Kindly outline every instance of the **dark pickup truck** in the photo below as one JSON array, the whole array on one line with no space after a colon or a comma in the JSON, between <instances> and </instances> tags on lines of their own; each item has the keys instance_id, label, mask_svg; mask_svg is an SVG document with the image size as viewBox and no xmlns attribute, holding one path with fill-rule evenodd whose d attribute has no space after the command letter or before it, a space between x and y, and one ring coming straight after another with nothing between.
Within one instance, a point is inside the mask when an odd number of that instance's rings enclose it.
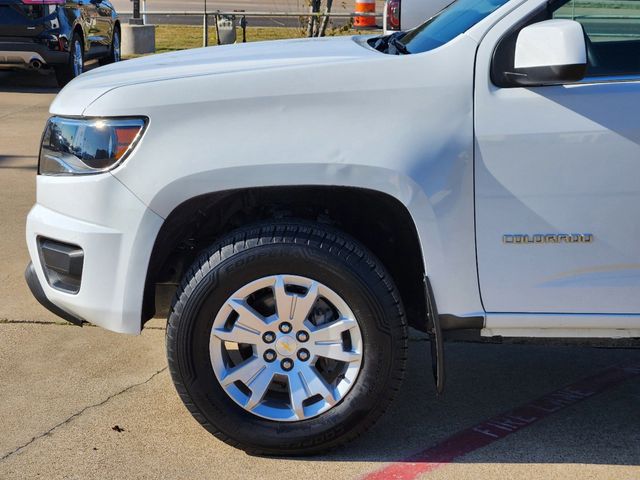
<instances>
[{"instance_id":1,"label":"dark pickup truck","mask_svg":"<svg viewBox=\"0 0 640 480\"><path fill-rule=\"evenodd\" d=\"M83 72L86 60L97 59L103 64L120 61L120 26L116 11L108 0L0 0L0 68L29 68L34 69L53 68L60 87L64 85Z\"/></svg>"}]
</instances>

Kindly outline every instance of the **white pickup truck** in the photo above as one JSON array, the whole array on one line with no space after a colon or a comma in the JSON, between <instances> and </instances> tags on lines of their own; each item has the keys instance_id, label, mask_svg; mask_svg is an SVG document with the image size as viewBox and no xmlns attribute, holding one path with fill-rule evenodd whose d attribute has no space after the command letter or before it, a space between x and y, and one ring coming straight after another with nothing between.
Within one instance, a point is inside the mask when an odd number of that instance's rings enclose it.
<instances>
[{"instance_id":1,"label":"white pickup truck","mask_svg":"<svg viewBox=\"0 0 640 480\"><path fill-rule=\"evenodd\" d=\"M383 36L294 40L207 48L148 57L96 69L73 80L55 99L42 141L35 204L28 217L26 235L31 261L25 276L37 300L74 324L88 321L112 331L137 334L154 314L161 285L174 285L175 296L168 319L166 339L170 373L185 405L208 431L234 446L264 454L308 454L334 447L363 433L384 412L404 377L408 325L430 333L439 389L443 383L442 339L453 332L466 330L479 336L616 338L640 336L640 17L634 3L603 0L573 4L564 0L458 0L414 30Z\"/></svg>"}]
</instances>

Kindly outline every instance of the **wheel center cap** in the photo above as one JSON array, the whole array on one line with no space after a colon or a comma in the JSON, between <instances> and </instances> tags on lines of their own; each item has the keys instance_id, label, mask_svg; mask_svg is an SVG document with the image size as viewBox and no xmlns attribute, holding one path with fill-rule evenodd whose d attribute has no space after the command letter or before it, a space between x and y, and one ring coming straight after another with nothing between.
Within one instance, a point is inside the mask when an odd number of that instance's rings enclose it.
<instances>
[{"instance_id":1,"label":"wheel center cap","mask_svg":"<svg viewBox=\"0 0 640 480\"><path fill-rule=\"evenodd\" d=\"M295 339L291 336L286 336L279 338L275 344L275 348L279 355L290 357L294 355L297 349L297 343Z\"/></svg>"}]
</instances>

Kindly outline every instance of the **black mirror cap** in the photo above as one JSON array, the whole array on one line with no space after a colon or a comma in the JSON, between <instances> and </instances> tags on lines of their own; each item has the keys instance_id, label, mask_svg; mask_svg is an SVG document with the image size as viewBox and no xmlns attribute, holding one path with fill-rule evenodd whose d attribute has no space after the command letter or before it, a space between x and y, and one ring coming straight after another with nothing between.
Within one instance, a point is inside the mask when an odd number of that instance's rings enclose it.
<instances>
[{"instance_id":1,"label":"black mirror cap","mask_svg":"<svg viewBox=\"0 0 640 480\"><path fill-rule=\"evenodd\" d=\"M515 69L513 72L504 72L503 77L503 81L506 85L498 85L506 87L522 87L543 86L556 85L577 82L585 78L587 70L587 63L583 64L561 65Z\"/></svg>"}]
</instances>

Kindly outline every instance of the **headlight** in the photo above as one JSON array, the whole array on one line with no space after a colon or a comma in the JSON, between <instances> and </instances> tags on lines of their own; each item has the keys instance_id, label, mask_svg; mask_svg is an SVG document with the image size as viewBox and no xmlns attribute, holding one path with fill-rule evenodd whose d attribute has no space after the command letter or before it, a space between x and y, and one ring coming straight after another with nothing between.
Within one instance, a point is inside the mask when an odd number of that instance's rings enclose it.
<instances>
[{"instance_id":1,"label":"headlight","mask_svg":"<svg viewBox=\"0 0 640 480\"><path fill-rule=\"evenodd\" d=\"M51 117L48 122L43 136L39 161L39 173L43 175L60 175L93 174L108 171L124 160L129 153L133 150L143 133L147 118L95 118L79 119L56 117Z\"/></svg>"}]
</instances>

